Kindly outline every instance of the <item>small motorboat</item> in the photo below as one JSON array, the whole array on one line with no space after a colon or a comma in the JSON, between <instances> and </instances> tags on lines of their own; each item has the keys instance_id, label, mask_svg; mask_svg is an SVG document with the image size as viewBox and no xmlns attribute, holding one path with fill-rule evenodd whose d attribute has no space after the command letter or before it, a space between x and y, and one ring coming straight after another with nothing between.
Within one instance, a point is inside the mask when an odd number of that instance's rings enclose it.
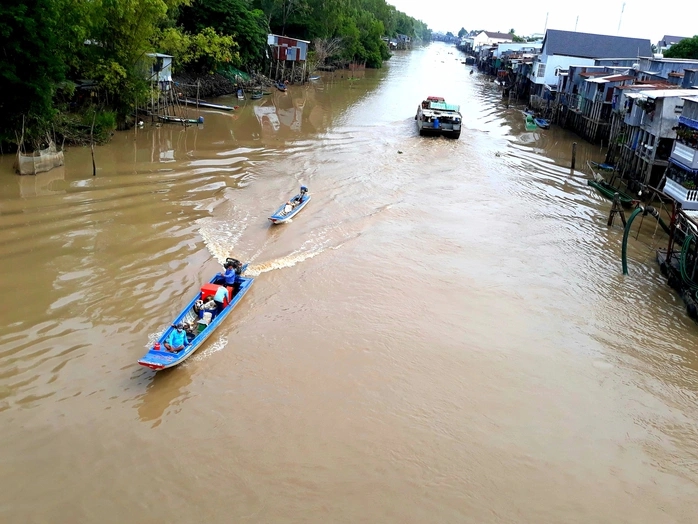
<instances>
[{"instance_id":1,"label":"small motorboat","mask_svg":"<svg viewBox=\"0 0 698 524\"><path fill-rule=\"evenodd\" d=\"M242 89L238 89L237 92L237 98L240 100L244 100L245 98L244 92Z\"/></svg>"},{"instance_id":2,"label":"small motorboat","mask_svg":"<svg viewBox=\"0 0 698 524\"><path fill-rule=\"evenodd\" d=\"M298 194L288 201L280 206L269 218L272 224L278 224L286 222L291 219L305 207L311 198L311 197L306 186L301 186L299 195Z\"/></svg>"},{"instance_id":3,"label":"small motorboat","mask_svg":"<svg viewBox=\"0 0 698 524\"><path fill-rule=\"evenodd\" d=\"M245 264L242 268L242 274L238 276L240 283L239 289L233 294L232 288L228 288L228 298L222 311L216 315L207 323L200 319L194 308L197 300L204 300L209 296L215 294L220 286L213 283L216 279L215 275L208 283L203 285L201 289L158 339L150 350L137 362L141 365L156 371L176 366L184 361L197 351L223 321L232 311L246 293L254 281L253 277L242 276L249 265ZM171 352L164 348L164 343L176 325L185 322L198 325L198 331L193 339L189 341L182 350L176 353Z\"/></svg>"},{"instance_id":4,"label":"small motorboat","mask_svg":"<svg viewBox=\"0 0 698 524\"><path fill-rule=\"evenodd\" d=\"M287 90L287 86L282 82L278 82L276 85L277 89L283 92L284 92Z\"/></svg>"},{"instance_id":5,"label":"small motorboat","mask_svg":"<svg viewBox=\"0 0 698 524\"><path fill-rule=\"evenodd\" d=\"M320 76L310 76L309 79L311 81L315 81L320 79Z\"/></svg>"},{"instance_id":6,"label":"small motorboat","mask_svg":"<svg viewBox=\"0 0 698 524\"><path fill-rule=\"evenodd\" d=\"M525 114L525 126L527 131L533 131L537 129L537 125L533 116L529 114Z\"/></svg>"},{"instance_id":7,"label":"small motorboat","mask_svg":"<svg viewBox=\"0 0 698 524\"><path fill-rule=\"evenodd\" d=\"M263 96L263 92L261 91L253 91L251 95L251 99L254 100L258 100L262 98Z\"/></svg>"},{"instance_id":8,"label":"small motorboat","mask_svg":"<svg viewBox=\"0 0 698 524\"><path fill-rule=\"evenodd\" d=\"M162 121L168 123L174 123L186 125L189 124L203 124L204 120L203 116L199 116L198 119L192 119L174 116L166 115L158 115L158 118Z\"/></svg>"},{"instance_id":9,"label":"small motorboat","mask_svg":"<svg viewBox=\"0 0 698 524\"><path fill-rule=\"evenodd\" d=\"M594 166L599 166L600 164L590 161L586 161L592 173L593 178L588 180L587 183L590 187L594 187L602 196L610 200L614 199L616 194L618 194L621 205L626 208L630 208L636 200L635 198L615 187L611 183L607 182L603 176L594 170Z\"/></svg>"},{"instance_id":10,"label":"small motorboat","mask_svg":"<svg viewBox=\"0 0 698 524\"><path fill-rule=\"evenodd\" d=\"M543 129L548 129L550 126L550 121L546 119L540 118L534 118L534 120L537 126Z\"/></svg>"}]
</instances>

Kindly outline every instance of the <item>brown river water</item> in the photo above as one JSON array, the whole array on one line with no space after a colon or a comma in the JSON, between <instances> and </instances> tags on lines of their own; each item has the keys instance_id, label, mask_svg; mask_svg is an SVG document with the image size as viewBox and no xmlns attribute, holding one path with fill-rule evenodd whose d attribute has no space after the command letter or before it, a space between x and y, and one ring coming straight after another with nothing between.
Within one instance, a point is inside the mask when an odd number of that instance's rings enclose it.
<instances>
[{"instance_id":1,"label":"brown river water","mask_svg":"<svg viewBox=\"0 0 698 524\"><path fill-rule=\"evenodd\" d=\"M569 171L572 141L579 142L577 166L604 153L560 128L527 133L520 109L504 107L498 87L460 63L463 55L441 43L395 55L383 70L363 72L353 79L338 74L243 104L234 114L203 110L203 127L156 126L116 134L109 145L96 148L97 176L93 178L89 147L68 149L65 167L32 178L12 175L12 157L0 159L0 244L3 332L0 347L0 523L458 522L495 523L690 523L698 520L698 328L686 315L681 300L664 284L651 251L666 240L648 220L630 244L630 275L622 276L620 262L622 228L605 226L610 204L586 186L586 173ZM256 281L239 306L198 353L179 367L157 374L136 364L148 346L228 254L249 262ZM413 115L426 95L440 95L462 107L465 125L460 140L418 137ZM270 228L266 217L303 183L314 198L292 223Z\"/></svg>"}]
</instances>

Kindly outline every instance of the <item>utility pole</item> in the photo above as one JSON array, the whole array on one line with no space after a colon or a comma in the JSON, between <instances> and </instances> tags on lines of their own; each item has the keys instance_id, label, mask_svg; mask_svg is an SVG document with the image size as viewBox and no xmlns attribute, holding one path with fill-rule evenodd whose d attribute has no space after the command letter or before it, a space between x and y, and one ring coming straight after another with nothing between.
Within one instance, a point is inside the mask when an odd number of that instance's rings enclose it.
<instances>
[{"instance_id":1,"label":"utility pole","mask_svg":"<svg viewBox=\"0 0 698 524\"><path fill-rule=\"evenodd\" d=\"M575 33L577 31L577 27L579 18L579 15L577 15L575 25L575 30L574 28Z\"/></svg>"}]
</instances>

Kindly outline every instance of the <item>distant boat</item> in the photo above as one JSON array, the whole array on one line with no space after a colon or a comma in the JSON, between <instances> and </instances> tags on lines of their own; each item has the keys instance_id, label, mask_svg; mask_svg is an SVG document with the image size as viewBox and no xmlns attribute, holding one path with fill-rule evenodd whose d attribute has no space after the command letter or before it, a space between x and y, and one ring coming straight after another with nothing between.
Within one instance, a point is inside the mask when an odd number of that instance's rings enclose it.
<instances>
[{"instance_id":1,"label":"distant boat","mask_svg":"<svg viewBox=\"0 0 698 524\"><path fill-rule=\"evenodd\" d=\"M532 131L536 129L537 129L537 125L533 116L529 114L525 114L525 126L527 131Z\"/></svg>"},{"instance_id":2,"label":"distant boat","mask_svg":"<svg viewBox=\"0 0 698 524\"><path fill-rule=\"evenodd\" d=\"M277 89L283 92L285 92L287 89L286 85L282 82L278 82L276 85Z\"/></svg>"},{"instance_id":3,"label":"distant boat","mask_svg":"<svg viewBox=\"0 0 698 524\"><path fill-rule=\"evenodd\" d=\"M191 119L173 116L167 115L158 115L158 118L164 122L168 123L191 124L204 124L204 118L201 116L198 117L198 119Z\"/></svg>"},{"instance_id":4,"label":"distant boat","mask_svg":"<svg viewBox=\"0 0 698 524\"><path fill-rule=\"evenodd\" d=\"M535 118L534 120L537 126L543 129L548 129L550 126L550 121L546 119L540 118Z\"/></svg>"},{"instance_id":5,"label":"distant boat","mask_svg":"<svg viewBox=\"0 0 698 524\"><path fill-rule=\"evenodd\" d=\"M208 102L201 100L197 101L196 99L185 98L179 100L179 102L186 105L195 106L212 109L227 111L231 111L236 108L233 106L229 106L220 104L216 104Z\"/></svg>"},{"instance_id":6,"label":"distant boat","mask_svg":"<svg viewBox=\"0 0 698 524\"><path fill-rule=\"evenodd\" d=\"M263 97L263 93L260 91L253 91L251 95L251 99L253 100L257 100L262 98Z\"/></svg>"},{"instance_id":7,"label":"distant boat","mask_svg":"<svg viewBox=\"0 0 698 524\"><path fill-rule=\"evenodd\" d=\"M309 77L309 80L314 81L320 79L320 76L313 76Z\"/></svg>"},{"instance_id":8,"label":"distant boat","mask_svg":"<svg viewBox=\"0 0 698 524\"><path fill-rule=\"evenodd\" d=\"M238 89L237 92L237 98L240 100L244 100L245 98L244 92L242 89Z\"/></svg>"},{"instance_id":9,"label":"distant boat","mask_svg":"<svg viewBox=\"0 0 698 524\"><path fill-rule=\"evenodd\" d=\"M301 185L301 190L299 194L290 199L287 203L282 204L269 218L272 224L279 224L288 221L304 208L311 198L310 194L308 192L307 187Z\"/></svg>"}]
</instances>

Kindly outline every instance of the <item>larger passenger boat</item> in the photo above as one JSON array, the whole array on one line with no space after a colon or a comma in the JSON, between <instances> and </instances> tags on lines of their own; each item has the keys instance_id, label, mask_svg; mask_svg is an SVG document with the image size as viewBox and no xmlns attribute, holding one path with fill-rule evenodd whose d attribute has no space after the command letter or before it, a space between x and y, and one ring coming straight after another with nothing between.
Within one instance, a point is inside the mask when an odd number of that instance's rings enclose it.
<instances>
[{"instance_id":1,"label":"larger passenger boat","mask_svg":"<svg viewBox=\"0 0 698 524\"><path fill-rule=\"evenodd\" d=\"M459 105L447 104L444 98L435 96L428 96L418 107L415 117L420 135L433 134L442 134L449 137L455 138L459 138L461 132L462 118Z\"/></svg>"}]
</instances>

